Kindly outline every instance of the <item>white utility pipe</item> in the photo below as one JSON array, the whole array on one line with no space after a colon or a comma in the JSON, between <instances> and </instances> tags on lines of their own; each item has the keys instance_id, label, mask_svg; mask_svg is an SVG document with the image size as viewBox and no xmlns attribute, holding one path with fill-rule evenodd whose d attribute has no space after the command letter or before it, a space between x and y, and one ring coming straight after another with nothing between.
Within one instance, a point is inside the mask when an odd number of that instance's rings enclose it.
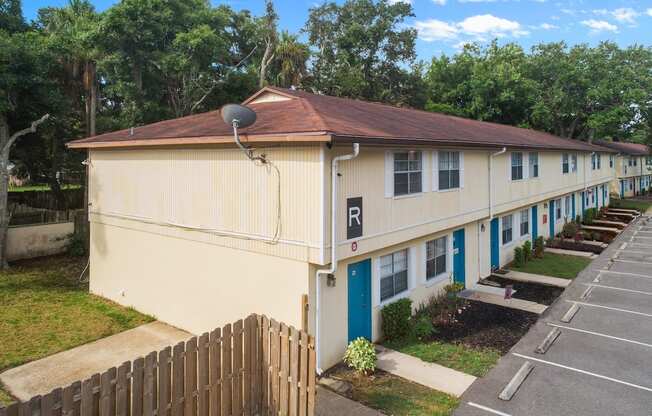
<instances>
[{"instance_id":1,"label":"white utility pipe","mask_svg":"<svg viewBox=\"0 0 652 416\"><path fill-rule=\"evenodd\" d=\"M317 373L322 374L321 362L320 333L320 306L321 300L320 281L319 277L322 275L333 275L337 270L336 244L337 218L337 191L338 167L340 161L355 159L359 153L359 143L353 143L353 153L344 155L337 156L332 159L331 176L331 261L329 269L319 269L316 273L316 296L315 319L315 342L317 366Z\"/></svg>"},{"instance_id":2,"label":"white utility pipe","mask_svg":"<svg viewBox=\"0 0 652 416\"><path fill-rule=\"evenodd\" d=\"M508 148L504 147L500 151L490 154L489 161L489 220L491 221L493 218L493 190L494 186L493 179L493 158L502 154L506 153L507 149Z\"/></svg>"}]
</instances>

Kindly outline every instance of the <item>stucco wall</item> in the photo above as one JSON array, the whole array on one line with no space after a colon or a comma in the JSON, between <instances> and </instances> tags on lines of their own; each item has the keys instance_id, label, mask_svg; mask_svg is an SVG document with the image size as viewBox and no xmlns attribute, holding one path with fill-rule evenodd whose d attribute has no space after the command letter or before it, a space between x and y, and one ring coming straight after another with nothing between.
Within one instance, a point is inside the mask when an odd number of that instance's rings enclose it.
<instances>
[{"instance_id":1,"label":"stucco wall","mask_svg":"<svg viewBox=\"0 0 652 416\"><path fill-rule=\"evenodd\" d=\"M70 236L74 231L74 222L65 222L63 223L44 224L15 226L9 227L7 239L7 251L8 261L57 254L65 251Z\"/></svg>"},{"instance_id":2,"label":"stucco wall","mask_svg":"<svg viewBox=\"0 0 652 416\"><path fill-rule=\"evenodd\" d=\"M300 329L301 323L301 295L308 293L309 263L219 246L170 236L93 222L91 226L91 251L90 288L91 292L152 315L161 320L196 334L204 332L245 317L252 313L262 313Z\"/></svg>"}]
</instances>

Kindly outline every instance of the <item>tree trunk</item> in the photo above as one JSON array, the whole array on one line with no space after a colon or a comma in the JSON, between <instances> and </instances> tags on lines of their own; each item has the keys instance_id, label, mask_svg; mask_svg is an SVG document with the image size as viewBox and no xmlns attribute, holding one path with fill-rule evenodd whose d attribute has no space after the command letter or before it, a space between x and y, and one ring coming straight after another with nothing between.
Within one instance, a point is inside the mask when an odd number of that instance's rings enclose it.
<instances>
[{"instance_id":1,"label":"tree trunk","mask_svg":"<svg viewBox=\"0 0 652 416\"><path fill-rule=\"evenodd\" d=\"M98 91L97 79L96 70L96 66L95 62L91 62L89 66L92 70L92 77L90 80L90 101L89 124L89 136L96 136L96 115L97 111Z\"/></svg>"},{"instance_id":2,"label":"tree trunk","mask_svg":"<svg viewBox=\"0 0 652 416\"><path fill-rule=\"evenodd\" d=\"M0 152L0 269L5 270L8 268L8 264L6 254L6 247L9 221L8 202L8 187L9 177L7 167L9 156L9 150ZM6 145L9 141L9 127L6 117L3 113L0 117L0 149L5 149Z\"/></svg>"},{"instance_id":3,"label":"tree trunk","mask_svg":"<svg viewBox=\"0 0 652 416\"><path fill-rule=\"evenodd\" d=\"M259 76L259 88L265 87L266 83L267 68L273 59L273 53L272 51L273 47L273 43L271 39L267 39L266 43L266 47L261 62Z\"/></svg>"}]
</instances>

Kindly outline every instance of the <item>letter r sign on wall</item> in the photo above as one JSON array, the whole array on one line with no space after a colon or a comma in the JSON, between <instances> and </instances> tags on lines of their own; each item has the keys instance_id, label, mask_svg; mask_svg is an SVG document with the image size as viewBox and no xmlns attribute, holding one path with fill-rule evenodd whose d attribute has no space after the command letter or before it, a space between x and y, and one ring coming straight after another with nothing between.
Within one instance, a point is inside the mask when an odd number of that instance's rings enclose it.
<instances>
[{"instance_id":1,"label":"letter r sign on wall","mask_svg":"<svg viewBox=\"0 0 652 416\"><path fill-rule=\"evenodd\" d=\"M363 206L362 197L357 197L353 198L347 198L347 239L351 239L361 237L363 232Z\"/></svg>"}]
</instances>

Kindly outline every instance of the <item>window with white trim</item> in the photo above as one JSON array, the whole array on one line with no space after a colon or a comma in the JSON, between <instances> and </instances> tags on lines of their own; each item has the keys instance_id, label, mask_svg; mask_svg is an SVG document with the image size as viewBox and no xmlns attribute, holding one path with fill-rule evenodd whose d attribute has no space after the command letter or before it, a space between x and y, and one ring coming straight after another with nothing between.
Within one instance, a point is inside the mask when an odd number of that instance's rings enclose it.
<instances>
[{"instance_id":1,"label":"window with white trim","mask_svg":"<svg viewBox=\"0 0 652 416\"><path fill-rule=\"evenodd\" d=\"M597 156L597 170L600 170L601 168L601 154L598 153Z\"/></svg>"},{"instance_id":2,"label":"window with white trim","mask_svg":"<svg viewBox=\"0 0 652 416\"><path fill-rule=\"evenodd\" d=\"M426 279L429 280L442 275L446 273L447 269L447 246L448 242L447 235L443 237L426 242Z\"/></svg>"},{"instance_id":3,"label":"window with white trim","mask_svg":"<svg viewBox=\"0 0 652 416\"><path fill-rule=\"evenodd\" d=\"M562 217L562 209L561 205L562 201L561 199L557 199L558 200L555 200L556 219L556 220L560 220Z\"/></svg>"},{"instance_id":4,"label":"window with white trim","mask_svg":"<svg viewBox=\"0 0 652 416\"><path fill-rule=\"evenodd\" d=\"M529 177L532 178L538 178L539 176L539 154L536 152L530 152L529 155Z\"/></svg>"},{"instance_id":5,"label":"window with white trim","mask_svg":"<svg viewBox=\"0 0 652 416\"><path fill-rule=\"evenodd\" d=\"M445 190L459 188L460 186L460 152L444 151L440 151L438 154L438 182L439 190Z\"/></svg>"},{"instance_id":6,"label":"window with white trim","mask_svg":"<svg viewBox=\"0 0 652 416\"><path fill-rule=\"evenodd\" d=\"M398 152L394 153L394 195L397 196L418 193L422 192L422 151L409 151L407 152Z\"/></svg>"},{"instance_id":7,"label":"window with white trim","mask_svg":"<svg viewBox=\"0 0 652 416\"><path fill-rule=\"evenodd\" d=\"M399 294L408 290L408 250L404 249L380 258L380 300L383 301L391 298Z\"/></svg>"},{"instance_id":8,"label":"window with white trim","mask_svg":"<svg viewBox=\"0 0 652 416\"><path fill-rule=\"evenodd\" d=\"M601 155L597 153L594 153L592 156L592 170L600 170L601 168Z\"/></svg>"},{"instance_id":9,"label":"window with white trim","mask_svg":"<svg viewBox=\"0 0 652 416\"><path fill-rule=\"evenodd\" d=\"M529 234L529 209L525 209L520 211L520 236L524 236L528 234Z\"/></svg>"},{"instance_id":10,"label":"window with white trim","mask_svg":"<svg viewBox=\"0 0 652 416\"><path fill-rule=\"evenodd\" d=\"M511 242L513 238L513 234L512 230L513 226L513 217L510 213L510 215L503 216L501 220L502 224L502 244L505 245Z\"/></svg>"},{"instance_id":11,"label":"window with white trim","mask_svg":"<svg viewBox=\"0 0 652 416\"><path fill-rule=\"evenodd\" d=\"M571 216L571 207L572 205L571 196L566 196L565 199L565 214L566 218L570 218Z\"/></svg>"},{"instance_id":12,"label":"window with white trim","mask_svg":"<svg viewBox=\"0 0 652 416\"><path fill-rule=\"evenodd\" d=\"M562 173L565 174L569 173L569 154L567 153L563 153L562 156Z\"/></svg>"},{"instance_id":13,"label":"window with white trim","mask_svg":"<svg viewBox=\"0 0 652 416\"><path fill-rule=\"evenodd\" d=\"M577 168L578 164L577 162L578 158L577 154L572 154L571 157L571 162L570 171L574 173L575 172L577 172Z\"/></svg>"},{"instance_id":14,"label":"window with white trim","mask_svg":"<svg viewBox=\"0 0 652 416\"><path fill-rule=\"evenodd\" d=\"M613 155L609 155L609 168L613 168L614 166L614 157Z\"/></svg>"},{"instance_id":15,"label":"window with white trim","mask_svg":"<svg viewBox=\"0 0 652 416\"><path fill-rule=\"evenodd\" d=\"M523 153L517 152L513 152L511 155L511 180L518 180L523 179Z\"/></svg>"}]
</instances>

